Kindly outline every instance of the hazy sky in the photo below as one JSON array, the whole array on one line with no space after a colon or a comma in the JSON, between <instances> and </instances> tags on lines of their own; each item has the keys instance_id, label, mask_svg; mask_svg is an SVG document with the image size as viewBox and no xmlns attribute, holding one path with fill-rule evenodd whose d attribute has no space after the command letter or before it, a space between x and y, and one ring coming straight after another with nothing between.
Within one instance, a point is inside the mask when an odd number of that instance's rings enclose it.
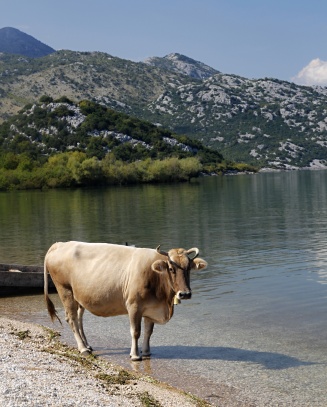
<instances>
[{"instance_id":1,"label":"hazy sky","mask_svg":"<svg viewBox=\"0 0 327 407\"><path fill-rule=\"evenodd\" d=\"M327 1L322 0L144 0L5 0L0 0L0 27L14 27L32 36L57 50L64 49L79 51L102 51L118 57L135 61L141 61L150 56L162 57L173 52L177 52L202 62L224 73L235 74L249 78L258 78L271 77L306 84L327 84Z\"/></svg>"}]
</instances>

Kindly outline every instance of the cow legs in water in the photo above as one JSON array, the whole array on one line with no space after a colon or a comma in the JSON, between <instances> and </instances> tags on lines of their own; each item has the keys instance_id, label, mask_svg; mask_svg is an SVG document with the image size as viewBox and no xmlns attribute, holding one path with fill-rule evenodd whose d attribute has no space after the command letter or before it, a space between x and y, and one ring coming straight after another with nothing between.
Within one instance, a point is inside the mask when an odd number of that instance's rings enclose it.
<instances>
[{"instance_id":1,"label":"cow legs in water","mask_svg":"<svg viewBox=\"0 0 327 407\"><path fill-rule=\"evenodd\" d=\"M149 318L145 317L144 318L144 338L142 350L142 356L144 356L148 357L151 355L150 348L150 338L153 332L154 324Z\"/></svg>"},{"instance_id":2,"label":"cow legs in water","mask_svg":"<svg viewBox=\"0 0 327 407\"><path fill-rule=\"evenodd\" d=\"M57 290L65 309L66 319L70 326L73 332L75 339L77 343L78 350L83 354L89 354L90 350L87 344L83 330L83 323L81 326L82 328L80 329L80 319L82 322L82 318L84 310L80 305L74 298L73 293L70 289L62 288L58 289ZM81 332L83 332L83 337L82 339ZM83 338L84 338L86 342L84 342Z\"/></svg>"},{"instance_id":3,"label":"cow legs in water","mask_svg":"<svg viewBox=\"0 0 327 407\"><path fill-rule=\"evenodd\" d=\"M142 316L138 311L136 306L132 307L131 305L129 308L128 306L128 311L130 323L130 331L132 339L132 344L131 348L130 355L132 361L137 361L142 359L142 358L139 354L138 345L138 341L140 337L141 331L141 324Z\"/></svg>"}]
</instances>

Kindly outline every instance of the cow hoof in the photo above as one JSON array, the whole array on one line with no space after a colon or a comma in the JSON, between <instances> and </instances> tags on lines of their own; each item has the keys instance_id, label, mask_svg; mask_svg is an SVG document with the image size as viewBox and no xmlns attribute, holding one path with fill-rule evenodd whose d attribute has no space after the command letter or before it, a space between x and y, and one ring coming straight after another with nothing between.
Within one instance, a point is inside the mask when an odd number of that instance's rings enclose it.
<instances>
[{"instance_id":1,"label":"cow hoof","mask_svg":"<svg viewBox=\"0 0 327 407\"><path fill-rule=\"evenodd\" d=\"M94 349L90 346L87 346L87 348L91 353L93 350Z\"/></svg>"},{"instance_id":2,"label":"cow hoof","mask_svg":"<svg viewBox=\"0 0 327 407\"><path fill-rule=\"evenodd\" d=\"M148 359L151 357L151 353L150 352L148 353L144 353L143 352L142 357Z\"/></svg>"},{"instance_id":3,"label":"cow hoof","mask_svg":"<svg viewBox=\"0 0 327 407\"><path fill-rule=\"evenodd\" d=\"M87 349L83 350L81 353L83 356L87 356L92 354L91 350Z\"/></svg>"},{"instance_id":4,"label":"cow hoof","mask_svg":"<svg viewBox=\"0 0 327 407\"><path fill-rule=\"evenodd\" d=\"M141 361L142 359L142 357L140 356L130 356L132 362L133 361Z\"/></svg>"}]
</instances>

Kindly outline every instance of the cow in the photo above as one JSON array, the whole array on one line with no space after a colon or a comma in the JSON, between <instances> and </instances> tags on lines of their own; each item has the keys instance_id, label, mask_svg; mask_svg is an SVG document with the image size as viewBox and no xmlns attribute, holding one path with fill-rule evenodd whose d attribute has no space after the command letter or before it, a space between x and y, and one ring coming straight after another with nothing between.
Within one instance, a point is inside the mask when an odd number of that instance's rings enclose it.
<instances>
[{"instance_id":1,"label":"cow","mask_svg":"<svg viewBox=\"0 0 327 407\"><path fill-rule=\"evenodd\" d=\"M128 314L130 323L130 330L132 341L130 356L132 361L138 361L145 357L150 357L150 338L153 331L154 323L165 324L173 317L174 305L182 300L191 298L190 277L190 270L200 270L207 267L207 262L199 257L199 248L193 248L186 250L182 248L172 249L167 252L161 250L159 245L157 249L141 248L105 243L90 243L71 241L69 242L58 242L52 245L45 256L44 265L44 292L47 309L53 322L56 317L61 323L54 305L48 294L48 273L50 274L64 307L66 320L72 329L79 351L84 355L91 353L93 348L88 344L83 328L83 314L85 309L97 316L107 317ZM141 355L138 348L138 342L141 332L141 325L142 317L144 324L144 339Z\"/></svg>"}]
</instances>

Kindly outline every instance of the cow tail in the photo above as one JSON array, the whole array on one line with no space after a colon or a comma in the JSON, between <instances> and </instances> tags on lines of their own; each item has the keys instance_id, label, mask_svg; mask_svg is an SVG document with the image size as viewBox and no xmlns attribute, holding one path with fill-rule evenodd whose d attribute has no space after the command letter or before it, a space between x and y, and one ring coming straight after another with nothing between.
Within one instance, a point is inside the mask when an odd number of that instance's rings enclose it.
<instances>
[{"instance_id":1,"label":"cow tail","mask_svg":"<svg viewBox=\"0 0 327 407\"><path fill-rule=\"evenodd\" d=\"M48 312L51 318L52 322L54 322L54 319L57 318L61 325L62 323L58 315L54 305L50 298L49 299L48 288L48 271L46 265L46 260L44 263L44 294L45 300L47 307Z\"/></svg>"}]
</instances>

